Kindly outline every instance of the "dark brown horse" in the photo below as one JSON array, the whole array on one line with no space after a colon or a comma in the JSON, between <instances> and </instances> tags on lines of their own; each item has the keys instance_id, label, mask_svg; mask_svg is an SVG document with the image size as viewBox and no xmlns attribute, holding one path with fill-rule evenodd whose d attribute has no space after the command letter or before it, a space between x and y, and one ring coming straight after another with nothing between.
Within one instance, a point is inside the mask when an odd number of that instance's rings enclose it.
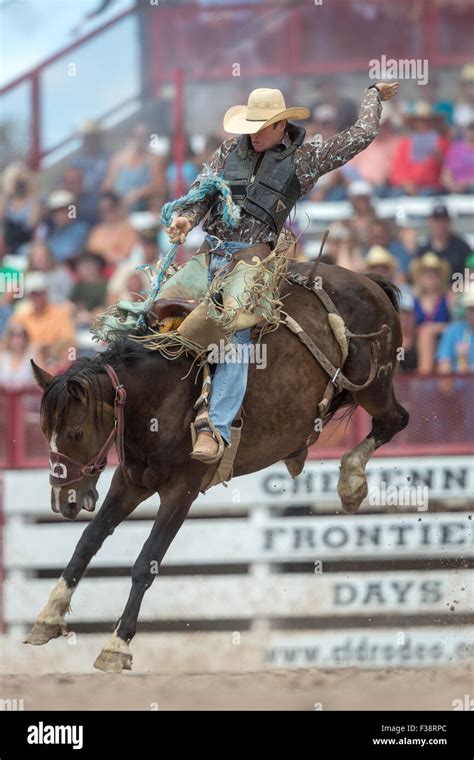
<instances>
[{"instance_id":1,"label":"dark brown horse","mask_svg":"<svg viewBox=\"0 0 474 760\"><path fill-rule=\"evenodd\" d=\"M36 379L43 390L41 425L53 451L85 465L100 450L114 426L114 390L104 365L111 365L128 394L124 410L124 465L117 469L104 502L94 519L88 524L67 567L57 583L26 641L38 645L65 632L65 617L73 593L89 563L109 534L144 500L157 492L161 502L151 533L133 566L130 596L111 639L96 660L95 667L112 673L131 668L130 640L134 637L142 598L154 579L161 561L199 492L207 466L190 458L191 445L190 426L194 416L193 405L200 391L186 355L171 361L126 339L92 360L77 360L65 374L55 378L35 366ZM282 327L264 337L267 354L267 368L250 367L242 437L233 472L237 476L260 470L284 459L293 476L300 474L307 453L306 442L313 429L318 407L329 378L294 334ZM336 266L321 265L318 273L350 330L355 333L373 333L386 324L389 329L384 336L373 340L377 370L373 381L361 392L338 391L330 407L331 414L343 406L360 405L374 418L370 435L342 458L338 490L344 510L354 513L367 493L365 467L372 453L407 425L409 415L394 397L393 378L397 365L397 351L402 342L395 286ZM284 283L284 309L295 318L337 367L341 351L329 326L327 313L314 294L298 285ZM82 508L95 508L97 471L65 486L52 488L52 508L73 520ZM370 375L370 340L351 340L343 372L354 383L363 384ZM308 274L309 265L292 262L290 270Z\"/></svg>"}]
</instances>

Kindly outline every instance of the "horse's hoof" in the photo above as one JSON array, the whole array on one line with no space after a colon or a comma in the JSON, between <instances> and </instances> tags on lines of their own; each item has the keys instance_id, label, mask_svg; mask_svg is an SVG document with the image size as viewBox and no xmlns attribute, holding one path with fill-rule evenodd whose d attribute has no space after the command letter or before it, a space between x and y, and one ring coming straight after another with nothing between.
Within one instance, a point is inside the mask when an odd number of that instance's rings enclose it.
<instances>
[{"instance_id":1,"label":"horse's hoof","mask_svg":"<svg viewBox=\"0 0 474 760\"><path fill-rule=\"evenodd\" d=\"M30 632L22 643L34 645L41 645L45 644L50 640L67 634L66 625L42 623L37 622L33 626Z\"/></svg>"},{"instance_id":2,"label":"horse's hoof","mask_svg":"<svg viewBox=\"0 0 474 760\"><path fill-rule=\"evenodd\" d=\"M132 654L128 654L123 652L113 651L103 649L94 662L94 668L98 669L104 672L118 674L122 672L122 670L132 670Z\"/></svg>"}]
</instances>

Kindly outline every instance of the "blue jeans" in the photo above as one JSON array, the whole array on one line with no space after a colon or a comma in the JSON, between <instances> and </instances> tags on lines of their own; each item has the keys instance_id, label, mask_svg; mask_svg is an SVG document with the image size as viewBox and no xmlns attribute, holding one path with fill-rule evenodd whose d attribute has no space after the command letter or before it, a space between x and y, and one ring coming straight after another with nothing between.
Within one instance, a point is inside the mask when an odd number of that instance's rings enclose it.
<instances>
[{"instance_id":1,"label":"blue jeans","mask_svg":"<svg viewBox=\"0 0 474 760\"><path fill-rule=\"evenodd\" d=\"M212 382L209 406L209 415L212 422L227 444L231 443L231 424L241 405L246 392L251 344L251 328L234 332L229 340L237 349L234 356L230 356L230 352L225 352L224 360L217 363ZM218 247L230 254L251 247L250 244L244 243L220 241L209 235L205 238L212 248ZM219 270L224 272L229 260L211 252L209 266L209 285Z\"/></svg>"}]
</instances>

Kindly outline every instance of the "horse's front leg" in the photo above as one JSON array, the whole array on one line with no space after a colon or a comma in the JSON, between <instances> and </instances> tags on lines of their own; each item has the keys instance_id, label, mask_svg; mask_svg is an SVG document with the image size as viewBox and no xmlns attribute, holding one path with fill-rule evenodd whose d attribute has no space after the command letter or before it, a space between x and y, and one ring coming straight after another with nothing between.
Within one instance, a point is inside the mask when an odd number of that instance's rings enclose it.
<instances>
[{"instance_id":1,"label":"horse's front leg","mask_svg":"<svg viewBox=\"0 0 474 760\"><path fill-rule=\"evenodd\" d=\"M46 644L50 639L66 634L65 616L69 609L71 598L90 561L100 548L105 539L112 533L116 526L126 518L136 507L141 502L153 493L131 483L119 467L114 474L111 485L103 504L95 517L86 527L66 568L52 590L47 603L40 612L36 621L24 642L36 645Z\"/></svg>"},{"instance_id":2,"label":"horse's front leg","mask_svg":"<svg viewBox=\"0 0 474 760\"><path fill-rule=\"evenodd\" d=\"M143 597L146 591L152 584L157 574L161 562L174 537L183 523L192 504L199 492L199 487L202 477L201 469L198 479L194 478L191 486L189 475L187 481L184 473L181 479L176 473L174 479L177 485L160 490L161 504L152 529L132 569L132 586L126 606L112 637L94 662L94 667L105 672L119 673L124 669L131 670L132 656L129 645L136 632L138 616Z\"/></svg>"}]
</instances>

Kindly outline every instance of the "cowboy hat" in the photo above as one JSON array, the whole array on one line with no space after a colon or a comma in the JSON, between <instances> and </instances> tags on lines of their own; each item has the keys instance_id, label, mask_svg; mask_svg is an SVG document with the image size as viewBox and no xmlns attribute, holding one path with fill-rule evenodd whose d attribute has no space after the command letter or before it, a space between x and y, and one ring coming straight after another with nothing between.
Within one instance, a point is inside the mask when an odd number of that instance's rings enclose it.
<instances>
[{"instance_id":1,"label":"cowboy hat","mask_svg":"<svg viewBox=\"0 0 474 760\"><path fill-rule=\"evenodd\" d=\"M74 204L75 200L75 196L70 192L66 190L57 190L50 193L47 200L47 206L50 211L53 211L69 207L70 205Z\"/></svg>"},{"instance_id":2,"label":"cowboy hat","mask_svg":"<svg viewBox=\"0 0 474 760\"><path fill-rule=\"evenodd\" d=\"M48 291L48 280L46 274L42 272L33 271L26 274L25 281L25 291L26 295L30 295L34 293L42 293Z\"/></svg>"},{"instance_id":3,"label":"cowboy hat","mask_svg":"<svg viewBox=\"0 0 474 760\"><path fill-rule=\"evenodd\" d=\"M365 260L366 269L369 269L375 266L385 266L390 268L394 272L398 267L398 263L395 257L391 254L389 250L382 246L378 245L372 245L368 251Z\"/></svg>"},{"instance_id":4,"label":"cowboy hat","mask_svg":"<svg viewBox=\"0 0 474 760\"><path fill-rule=\"evenodd\" d=\"M309 109L302 107L287 108L282 92L278 89L258 88L251 92L248 99L247 105L232 106L225 114L223 122L224 131L234 134L253 134L270 125L284 119L293 119L297 120L309 118L310 114Z\"/></svg>"},{"instance_id":5,"label":"cowboy hat","mask_svg":"<svg viewBox=\"0 0 474 760\"><path fill-rule=\"evenodd\" d=\"M450 271L450 266L447 260L441 258L436 254L434 252L428 251L420 257L416 257L413 261L410 267L414 283L416 284L423 269L435 269L439 270L441 276L447 285L449 281Z\"/></svg>"}]
</instances>

